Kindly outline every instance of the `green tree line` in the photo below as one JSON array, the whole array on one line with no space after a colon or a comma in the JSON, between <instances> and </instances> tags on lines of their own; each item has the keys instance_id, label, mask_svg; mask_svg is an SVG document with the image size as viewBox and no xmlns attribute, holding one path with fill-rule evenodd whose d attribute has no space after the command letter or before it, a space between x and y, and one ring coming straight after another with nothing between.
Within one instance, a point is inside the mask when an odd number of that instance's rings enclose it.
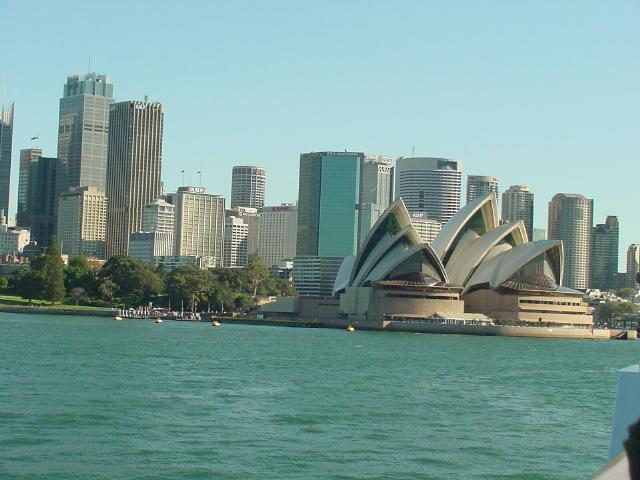
<instances>
[{"instance_id":1,"label":"green tree line","mask_svg":"<svg viewBox=\"0 0 640 480\"><path fill-rule=\"evenodd\" d=\"M29 268L18 269L8 278L0 277L0 290L4 290L32 301L36 299L56 303L68 298L78 304L98 306L136 307L153 302L154 306L170 307L175 311L183 307L192 310L203 310L207 308L217 311L228 311L245 309L255 303L257 297L293 294L293 288L288 281L271 277L268 269L261 259L251 260L246 268L204 270L189 266L183 266L167 271L161 267L153 268L136 259L126 256L113 256L99 268L93 268L85 257L72 257L65 267L61 257L60 243L53 237L45 254L32 260Z\"/></svg>"}]
</instances>

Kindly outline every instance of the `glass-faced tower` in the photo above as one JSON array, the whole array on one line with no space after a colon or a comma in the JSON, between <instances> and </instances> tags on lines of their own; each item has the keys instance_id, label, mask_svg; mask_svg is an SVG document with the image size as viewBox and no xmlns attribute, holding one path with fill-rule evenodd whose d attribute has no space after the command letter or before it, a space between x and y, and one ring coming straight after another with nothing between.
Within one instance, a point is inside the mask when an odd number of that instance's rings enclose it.
<instances>
[{"instance_id":1,"label":"glass-faced tower","mask_svg":"<svg viewBox=\"0 0 640 480\"><path fill-rule=\"evenodd\" d=\"M60 100L58 143L58 157L60 161L60 172L57 192L64 193L71 187L91 186L102 192L105 190L109 126L109 106L114 102L112 85L108 76L89 73L68 77L64 89L63 96Z\"/></svg>"}]
</instances>

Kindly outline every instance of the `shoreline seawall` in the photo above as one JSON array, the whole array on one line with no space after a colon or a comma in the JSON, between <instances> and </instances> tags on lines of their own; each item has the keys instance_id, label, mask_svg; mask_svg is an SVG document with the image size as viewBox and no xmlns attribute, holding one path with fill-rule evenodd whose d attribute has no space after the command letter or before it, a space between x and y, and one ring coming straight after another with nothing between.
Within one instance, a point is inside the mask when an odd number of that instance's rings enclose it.
<instances>
[{"instance_id":1,"label":"shoreline seawall","mask_svg":"<svg viewBox=\"0 0 640 480\"><path fill-rule=\"evenodd\" d=\"M114 314L115 310L103 310L64 308L57 308L54 306L20 306L0 305L0 313L36 314L49 315L64 315L87 316L112 317Z\"/></svg>"}]
</instances>

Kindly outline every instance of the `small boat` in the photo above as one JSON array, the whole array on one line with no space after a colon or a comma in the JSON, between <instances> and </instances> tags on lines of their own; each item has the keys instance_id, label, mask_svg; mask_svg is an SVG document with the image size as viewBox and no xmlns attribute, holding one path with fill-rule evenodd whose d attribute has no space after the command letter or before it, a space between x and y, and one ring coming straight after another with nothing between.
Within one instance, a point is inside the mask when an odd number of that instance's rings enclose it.
<instances>
[{"instance_id":1,"label":"small boat","mask_svg":"<svg viewBox=\"0 0 640 480\"><path fill-rule=\"evenodd\" d=\"M211 325L213 327L220 327L220 322L217 320L212 320Z\"/></svg>"},{"instance_id":2,"label":"small boat","mask_svg":"<svg viewBox=\"0 0 640 480\"><path fill-rule=\"evenodd\" d=\"M162 324L163 322L164 321L160 318L156 318L155 321L156 324Z\"/></svg>"},{"instance_id":3,"label":"small boat","mask_svg":"<svg viewBox=\"0 0 640 480\"><path fill-rule=\"evenodd\" d=\"M116 315L112 318L117 321L122 321L123 319L123 317L119 315Z\"/></svg>"},{"instance_id":4,"label":"small boat","mask_svg":"<svg viewBox=\"0 0 640 480\"><path fill-rule=\"evenodd\" d=\"M346 331L349 332L355 332L356 329L355 328L353 325L349 325L346 327Z\"/></svg>"}]
</instances>

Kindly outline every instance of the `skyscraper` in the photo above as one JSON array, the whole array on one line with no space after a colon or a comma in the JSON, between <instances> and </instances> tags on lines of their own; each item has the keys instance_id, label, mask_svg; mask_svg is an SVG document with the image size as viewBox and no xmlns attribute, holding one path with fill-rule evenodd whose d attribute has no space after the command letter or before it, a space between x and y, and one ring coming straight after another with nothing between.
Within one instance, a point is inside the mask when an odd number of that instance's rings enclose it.
<instances>
[{"instance_id":1,"label":"skyscraper","mask_svg":"<svg viewBox=\"0 0 640 480\"><path fill-rule=\"evenodd\" d=\"M395 197L401 197L410 213L422 213L430 220L435 220L443 224L447 222L460 208L462 161L441 158L421 157L413 157L411 158L400 158L396 161L395 174Z\"/></svg>"},{"instance_id":2,"label":"skyscraper","mask_svg":"<svg viewBox=\"0 0 640 480\"><path fill-rule=\"evenodd\" d=\"M627 250L627 256L626 285L633 288L637 288L637 275L640 271L640 244L631 244Z\"/></svg>"},{"instance_id":3,"label":"skyscraper","mask_svg":"<svg viewBox=\"0 0 640 480\"><path fill-rule=\"evenodd\" d=\"M26 226L26 219L29 190L29 176L32 166L37 164L39 158L42 157L42 150L38 148L32 148L28 149L24 149L20 151L19 179L18 188L18 195L16 219L17 225Z\"/></svg>"},{"instance_id":4,"label":"skyscraper","mask_svg":"<svg viewBox=\"0 0 640 480\"><path fill-rule=\"evenodd\" d=\"M57 234L61 244L62 252L70 256L83 256L105 259L105 247L107 200L104 193L93 187L86 186L84 187L72 187L58 197Z\"/></svg>"},{"instance_id":5,"label":"skyscraper","mask_svg":"<svg viewBox=\"0 0 640 480\"><path fill-rule=\"evenodd\" d=\"M258 251L258 256L265 262L268 267L275 265L281 260L292 259L296 256L296 237L298 213L297 205L289 204L283 204L279 206L266 206L261 210L260 219L260 231Z\"/></svg>"},{"instance_id":6,"label":"skyscraper","mask_svg":"<svg viewBox=\"0 0 640 480\"><path fill-rule=\"evenodd\" d=\"M227 216L225 220L224 243L224 268L238 268L246 266L248 262L247 249L248 225L242 217Z\"/></svg>"},{"instance_id":7,"label":"skyscraper","mask_svg":"<svg viewBox=\"0 0 640 480\"><path fill-rule=\"evenodd\" d=\"M363 242L374 224L390 204L393 199L393 158L377 155L365 155L362 165L360 179L361 177L359 211L359 245Z\"/></svg>"},{"instance_id":8,"label":"skyscraper","mask_svg":"<svg viewBox=\"0 0 640 480\"><path fill-rule=\"evenodd\" d=\"M0 211L4 211L4 214L8 217L10 190L11 166L12 140L14 112L14 104L9 105L6 109L3 105L0 117Z\"/></svg>"},{"instance_id":9,"label":"skyscraper","mask_svg":"<svg viewBox=\"0 0 640 480\"><path fill-rule=\"evenodd\" d=\"M85 74L69 76L64 87L63 96L60 101L58 136L58 154L61 172L59 176L58 190L61 194L71 187L92 186L104 193L106 185L110 106L113 102L113 87L108 76L89 73Z\"/></svg>"},{"instance_id":10,"label":"skyscraper","mask_svg":"<svg viewBox=\"0 0 640 480\"><path fill-rule=\"evenodd\" d=\"M59 173L59 164L58 159L41 156L30 162L26 182L26 202L20 216L21 226L28 227L31 231L30 239L37 242L40 247L47 247L51 237L56 231L56 195L57 191L56 187Z\"/></svg>"},{"instance_id":11,"label":"skyscraper","mask_svg":"<svg viewBox=\"0 0 640 480\"><path fill-rule=\"evenodd\" d=\"M592 228L593 222L593 200L577 194L569 194L557 193L549 203L548 226L548 240L562 240L564 251L564 286L576 289L585 289L590 287L590 271Z\"/></svg>"},{"instance_id":12,"label":"skyscraper","mask_svg":"<svg viewBox=\"0 0 640 480\"><path fill-rule=\"evenodd\" d=\"M496 194L496 200L499 199L498 182L497 177L491 176L467 175L466 198L466 203L469 203L479 197L483 197L492 192Z\"/></svg>"},{"instance_id":13,"label":"skyscraper","mask_svg":"<svg viewBox=\"0 0 640 480\"><path fill-rule=\"evenodd\" d=\"M320 152L301 154L300 159L297 247L297 256L343 256L355 255L358 245L358 237L359 217L357 209L360 201L360 183L361 165L364 159L364 153L344 152Z\"/></svg>"},{"instance_id":14,"label":"skyscraper","mask_svg":"<svg viewBox=\"0 0 640 480\"><path fill-rule=\"evenodd\" d=\"M204 188L186 186L179 188L176 193L168 196L167 200L175 205L175 219L176 223L175 238L175 256L196 256L201 257L205 268L223 267L224 230L225 220L225 197L205 193Z\"/></svg>"},{"instance_id":15,"label":"skyscraper","mask_svg":"<svg viewBox=\"0 0 640 480\"><path fill-rule=\"evenodd\" d=\"M107 180L106 191L108 204L107 219L106 252L107 258L114 255L127 255L129 233L140 231L142 226L142 214L144 206L160 197L161 190L161 171L164 110L162 105L157 102L126 101L112 105L109 118L109 138Z\"/></svg>"},{"instance_id":16,"label":"skyscraper","mask_svg":"<svg viewBox=\"0 0 640 480\"><path fill-rule=\"evenodd\" d=\"M231 208L240 207L247 207L259 209L263 207L265 202L266 168L258 166L234 166L232 172Z\"/></svg>"},{"instance_id":17,"label":"skyscraper","mask_svg":"<svg viewBox=\"0 0 640 480\"><path fill-rule=\"evenodd\" d=\"M169 232L173 233L175 228L175 206L161 199L158 199L146 205L143 210L142 231L147 232Z\"/></svg>"},{"instance_id":18,"label":"skyscraper","mask_svg":"<svg viewBox=\"0 0 640 480\"><path fill-rule=\"evenodd\" d=\"M521 219L525 226L529 240L533 239L534 230L533 225L534 201L534 195L526 185L512 185L502 195L502 220L510 222L516 222Z\"/></svg>"},{"instance_id":19,"label":"skyscraper","mask_svg":"<svg viewBox=\"0 0 640 480\"><path fill-rule=\"evenodd\" d=\"M596 224L592 230L591 269L590 277L591 275L590 287L603 290L616 288L616 275L618 271L619 229L619 223L616 216L607 216L604 224Z\"/></svg>"},{"instance_id":20,"label":"skyscraper","mask_svg":"<svg viewBox=\"0 0 640 480\"><path fill-rule=\"evenodd\" d=\"M343 258L356 254L358 248L361 170L365 154L354 152L315 152L300 155L298 218L296 257L294 261L293 280L300 295L331 295L330 290Z\"/></svg>"}]
</instances>

